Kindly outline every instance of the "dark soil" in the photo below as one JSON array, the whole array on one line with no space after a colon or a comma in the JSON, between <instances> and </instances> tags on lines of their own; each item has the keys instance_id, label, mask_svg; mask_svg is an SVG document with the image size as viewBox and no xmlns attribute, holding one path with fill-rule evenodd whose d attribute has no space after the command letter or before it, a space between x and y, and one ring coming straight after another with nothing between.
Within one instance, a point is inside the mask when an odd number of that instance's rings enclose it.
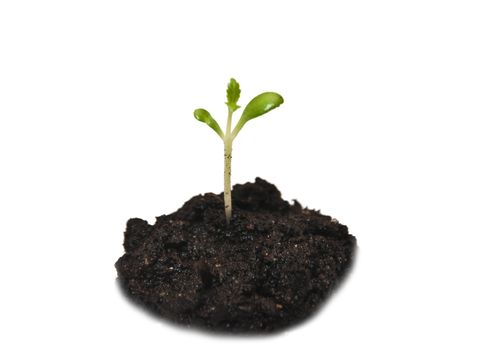
<instances>
[{"instance_id":1,"label":"dark soil","mask_svg":"<svg viewBox=\"0 0 488 350\"><path fill-rule=\"evenodd\" d=\"M130 297L163 317L183 324L201 326L216 331L254 333L267 333L279 330L299 322L312 314L338 284L351 265L356 245L356 239L348 233L348 228L335 220L316 211L304 208L296 201L292 204L281 199L281 194L275 186L257 177L255 183L235 185L232 193L233 201L233 216L230 226L225 223L223 196L210 193L193 197L178 212L158 217L154 226L141 219L130 219L127 224L124 245L126 252L116 263L120 284Z\"/></svg>"}]
</instances>

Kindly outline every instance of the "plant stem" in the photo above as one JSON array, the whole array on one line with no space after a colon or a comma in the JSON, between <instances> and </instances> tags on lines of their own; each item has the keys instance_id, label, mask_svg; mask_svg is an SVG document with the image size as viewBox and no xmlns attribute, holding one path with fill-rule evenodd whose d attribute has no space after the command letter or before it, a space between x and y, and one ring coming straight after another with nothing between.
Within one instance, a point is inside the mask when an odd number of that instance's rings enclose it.
<instances>
[{"instance_id":1,"label":"plant stem","mask_svg":"<svg viewBox=\"0 0 488 350\"><path fill-rule=\"evenodd\" d=\"M230 223L231 216L232 210L231 187L231 171L232 149L232 140L229 136L224 139L224 202L226 219L227 223Z\"/></svg>"},{"instance_id":2,"label":"plant stem","mask_svg":"<svg viewBox=\"0 0 488 350\"><path fill-rule=\"evenodd\" d=\"M231 131L232 117L232 112L229 108L228 114L226 130L224 137L224 203L226 220L229 225L230 221L232 212L231 185L231 171L232 149L232 142L233 140Z\"/></svg>"}]
</instances>

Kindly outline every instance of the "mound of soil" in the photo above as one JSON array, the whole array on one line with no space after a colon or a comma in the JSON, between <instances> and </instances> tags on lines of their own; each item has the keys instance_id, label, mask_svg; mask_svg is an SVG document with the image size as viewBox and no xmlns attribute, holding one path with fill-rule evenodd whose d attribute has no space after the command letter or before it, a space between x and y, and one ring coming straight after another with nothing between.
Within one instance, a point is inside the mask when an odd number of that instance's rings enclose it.
<instances>
[{"instance_id":1,"label":"mound of soil","mask_svg":"<svg viewBox=\"0 0 488 350\"><path fill-rule=\"evenodd\" d=\"M127 295L163 317L183 324L201 326L215 331L255 333L266 333L279 330L296 323L311 315L337 285L351 265L356 245L356 239L348 233L348 228L335 220L316 211L304 208L295 200L293 204L283 201L277 187L257 177L256 182L234 186L232 194L233 200L233 216L230 225L225 223L223 196L210 193L193 197L174 213L158 217L154 226L141 219L130 219L127 224L124 245L126 253L115 263L120 283Z\"/></svg>"}]
</instances>

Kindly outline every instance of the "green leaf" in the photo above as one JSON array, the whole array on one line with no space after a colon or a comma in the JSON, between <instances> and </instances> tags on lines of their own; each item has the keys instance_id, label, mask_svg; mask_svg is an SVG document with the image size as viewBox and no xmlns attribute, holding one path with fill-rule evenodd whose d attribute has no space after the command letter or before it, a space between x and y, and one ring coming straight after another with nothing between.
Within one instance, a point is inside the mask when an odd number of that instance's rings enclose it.
<instances>
[{"instance_id":1,"label":"green leaf","mask_svg":"<svg viewBox=\"0 0 488 350\"><path fill-rule=\"evenodd\" d=\"M212 117L209 112L204 109L196 109L194 112L194 116L197 120L205 123L210 127L223 139L224 135L219 125Z\"/></svg>"},{"instance_id":2,"label":"green leaf","mask_svg":"<svg viewBox=\"0 0 488 350\"><path fill-rule=\"evenodd\" d=\"M239 99L241 90L240 89L239 83L233 78L231 78L227 88L227 101L226 103L228 107L231 112L235 112L240 106L236 105Z\"/></svg>"},{"instance_id":3,"label":"green leaf","mask_svg":"<svg viewBox=\"0 0 488 350\"><path fill-rule=\"evenodd\" d=\"M237 135L246 122L250 120L260 116L280 106L284 101L283 97L277 93L271 92L266 92L257 96L251 100L245 108L239 121L234 129L232 133L233 137Z\"/></svg>"}]
</instances>

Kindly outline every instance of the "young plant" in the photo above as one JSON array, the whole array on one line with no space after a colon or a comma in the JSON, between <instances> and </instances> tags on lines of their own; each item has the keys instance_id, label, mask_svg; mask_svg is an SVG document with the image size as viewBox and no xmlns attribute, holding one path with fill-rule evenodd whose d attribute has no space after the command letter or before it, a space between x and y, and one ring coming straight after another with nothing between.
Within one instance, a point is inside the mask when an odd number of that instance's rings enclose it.
<instances>
[{"instance_id":1,"label":"young plant","mask_svg":"<svg viewBox=\"0 0 488 350\"><path fill-rule=\"evenodd\" d=\"M241 107L237 105L241 92L239 84L235 79L231 78L227 88L227 101L228 113L225 133L223 132L218 123L214 120L209 112L204 109L195 109L194 114L195 118L200 121L206 123L209 127L213 129L222 140L224 144L224 202L226 221L230 222L232 211L231 188L231 170L232 148L233 142L236 137L242 128L248 121L264 114L281 105L284 101L281 95L273 92L265 92L258 95L251 100L244 109L240 118L233 130L231 132L232 124L232 117L234 112Z\"/></svg>"}]
</instances>

